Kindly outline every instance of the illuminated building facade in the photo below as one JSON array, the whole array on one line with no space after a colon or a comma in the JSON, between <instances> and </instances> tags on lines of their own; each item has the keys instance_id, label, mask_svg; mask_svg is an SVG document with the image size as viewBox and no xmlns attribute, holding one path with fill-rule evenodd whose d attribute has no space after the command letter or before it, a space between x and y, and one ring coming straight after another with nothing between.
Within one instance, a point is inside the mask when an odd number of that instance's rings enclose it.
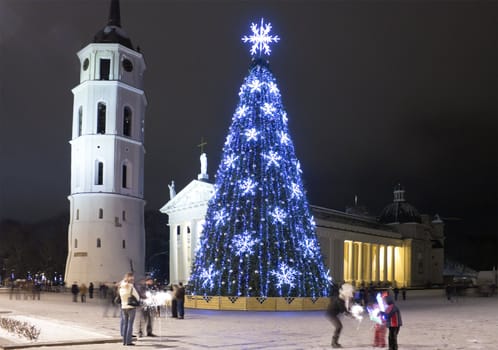
<instances>
[{"instance_id":1,"label":"illuminated building facade","mask_svg":"<svg viewBox=\"0 0 498 350\"><path fill-rule=\"evenodd\" d=\"M352 283L357 286L373 284L382 286L419 287L443 283L444 241L444 222L436 215L432 218L428 215L420 215L416 209L406 202L403 191L399 185L394 189L394 202L386 206L378 218L367 215L360 211L349 208L344 212L316 206L310 206L316 222L316 230L324 260L334 281ZM170 239L170 283L185 282L189 281L192 262L202 229L208 201L214 190L211 183L194 180L161 208L161 212L169 215Z\"/></svg>"}]
</instances>

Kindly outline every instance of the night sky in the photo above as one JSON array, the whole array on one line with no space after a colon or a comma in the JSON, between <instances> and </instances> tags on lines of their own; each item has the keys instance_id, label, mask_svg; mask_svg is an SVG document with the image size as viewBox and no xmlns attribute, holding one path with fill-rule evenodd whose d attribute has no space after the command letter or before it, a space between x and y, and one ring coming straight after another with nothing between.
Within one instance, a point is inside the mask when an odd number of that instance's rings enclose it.
<instances>
[{"instance_id":1,"label":"night sky","mask_svg":"<svg viewBox=\"0 0 498 350\"><path fill-rule=\"evenodd\" d=\"M273 48L269 64L276 77L288 115L291 137L303 170L303 178L310 203L339 210L353 204L354 196L375 216L393 199L392 189L399 182L405 187L407 200L422 213L439 214L462 233L497 237L498 138L497 117L497 1L193 1L121 0L121 24L135 46L139 46L146 60L145 91L149 103L145 119L145 190L146 210L157 210L169 200L168 184L174 179L178 192L200 172L198 145L202 136L207 140L208 170L212 180L217 169L223 145L238 99L238 92L250 64L249 46L239 39L249 33L249 26L263 17L273 24L273 32L282 38ZM0 218L33 223L69 211L70 171L70 146L73 100L71 89L78 85L80 66L76 55L107 22L110 0L0 0Z\"/></svg>"}]
</instances>

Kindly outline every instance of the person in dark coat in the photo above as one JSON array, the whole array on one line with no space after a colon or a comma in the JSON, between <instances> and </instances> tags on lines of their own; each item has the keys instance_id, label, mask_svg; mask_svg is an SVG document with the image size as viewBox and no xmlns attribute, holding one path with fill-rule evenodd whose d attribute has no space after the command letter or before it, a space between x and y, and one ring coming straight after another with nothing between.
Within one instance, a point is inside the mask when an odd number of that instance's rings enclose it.
<instances>
[{"instance_id":1,"label":"person in dark coat","mask_svg":"<svg viewBox=\"0 0 498 350\"><path fill-rule=\"evenodd\" d=\"M181 281L179 284L175 294L175 298L177 302L177 305L178 319L183 319L184 317L184 313L185 293L185 289Z\"/></svg>"},{"instance_id":2,"label":"person in dark coat","mask_svg":"<svg viewBox=\"0 0 498 350\"><path fill-rule=\"evenodd\" d=\"M327 315L335 329L333 335L331 344L333 348L340 348L342 347L338 342L343 325L339 317L340 314L350 315L349 309L349 305L351 300L353 296L354 288L349 284L344 284L341 288L339 292L339 296L332 295L327 311Z\"/></svg>"},{"instance_id":3,"label":"person in dark coat","mask_svg":"<svg viewBox=\"0 0 498 350\"><path fill-rule=\"evenodd\" d=\"M77 282L74 282L71 287L71 292L73 296L73 302L77 302L77 297L79 293L79 288Z\"/></svg>"},{"instance_id":4,"label":"person in dark coat","mask_svg":"<svg viewBox=\"0 0 498 350\"><path fill-rule=\"evenodd\" d=\"M397 336L402 325L401 313L397 306L395 305L392 297L389 296L385 298L387 305L385 312L381 312L381 316L382 315L386 321L386 325L389 330L388 340L389 344L389 350L398 350Z\"/></svg>"},{"instance_id":5,"label":"person in dark coat","mask_svg":"<svg viewBox=\"0 0 498 350\"><path fill-rule=\"evenodd\" d=\"M178 316L177 306L176 293L178 287L175 283L175 285L171 286L170 291L172 291L173 297L173 298L171 302L171 308L172 316L173 318L177 318Z\"/></svg>"},{"instance_id":6,"label":"person in dark coat","mask_svg":"<svg viewBox=\"0 0 498 350\"><path fill-rule=\"evenodd\" d=\"M88 289L89 294L89 298L91 299L93 298L94 290L94 286L93 282L90 282Z\"/></svg>"}]
</instances>

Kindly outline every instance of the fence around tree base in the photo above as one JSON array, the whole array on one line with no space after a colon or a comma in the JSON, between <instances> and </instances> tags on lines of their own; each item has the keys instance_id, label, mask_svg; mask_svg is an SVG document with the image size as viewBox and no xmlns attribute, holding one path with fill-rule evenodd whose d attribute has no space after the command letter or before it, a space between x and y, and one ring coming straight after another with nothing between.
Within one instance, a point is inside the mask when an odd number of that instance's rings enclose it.
<instances>
[{"instance_id":1,"label":"fence around tree base","mask_svg":"<svg viewBox=\"0 0 498 350\"><path fill-rule=\"evenodd\" d=\"M257 311L302 311L325 310L329 303L329 297L323 297L314 298L310 297L263 297L211 296L197 296L187 295L185 299L185 308L219 310Z\"/></svg>"}]
</instances>

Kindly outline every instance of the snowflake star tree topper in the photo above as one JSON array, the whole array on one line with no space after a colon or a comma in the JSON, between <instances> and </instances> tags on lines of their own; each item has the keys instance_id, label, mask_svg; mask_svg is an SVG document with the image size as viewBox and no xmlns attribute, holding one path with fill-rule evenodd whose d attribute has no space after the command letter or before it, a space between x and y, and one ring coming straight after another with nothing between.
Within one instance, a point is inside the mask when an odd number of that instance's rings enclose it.
<instances>
[{"instance_id":1,"label":"snowflake star tree topper","mask_svg":"<svg viewBox=\"0 0 498 350\"><path fill-rule=\"evenodd\" d=\"M263 18L261 20L261 24L258 28L258 24L254 23L251 24L252 36L244 36L242 39L243 43L250 42L252 45L250 52L252 56L261 56L264 54L270 56L271 50L269 44L273 43L277 43L280 39L277 35L272 36L268 34L270 33L272 27L270 22L265 24Z\"/></svg>"}]
</instances>

